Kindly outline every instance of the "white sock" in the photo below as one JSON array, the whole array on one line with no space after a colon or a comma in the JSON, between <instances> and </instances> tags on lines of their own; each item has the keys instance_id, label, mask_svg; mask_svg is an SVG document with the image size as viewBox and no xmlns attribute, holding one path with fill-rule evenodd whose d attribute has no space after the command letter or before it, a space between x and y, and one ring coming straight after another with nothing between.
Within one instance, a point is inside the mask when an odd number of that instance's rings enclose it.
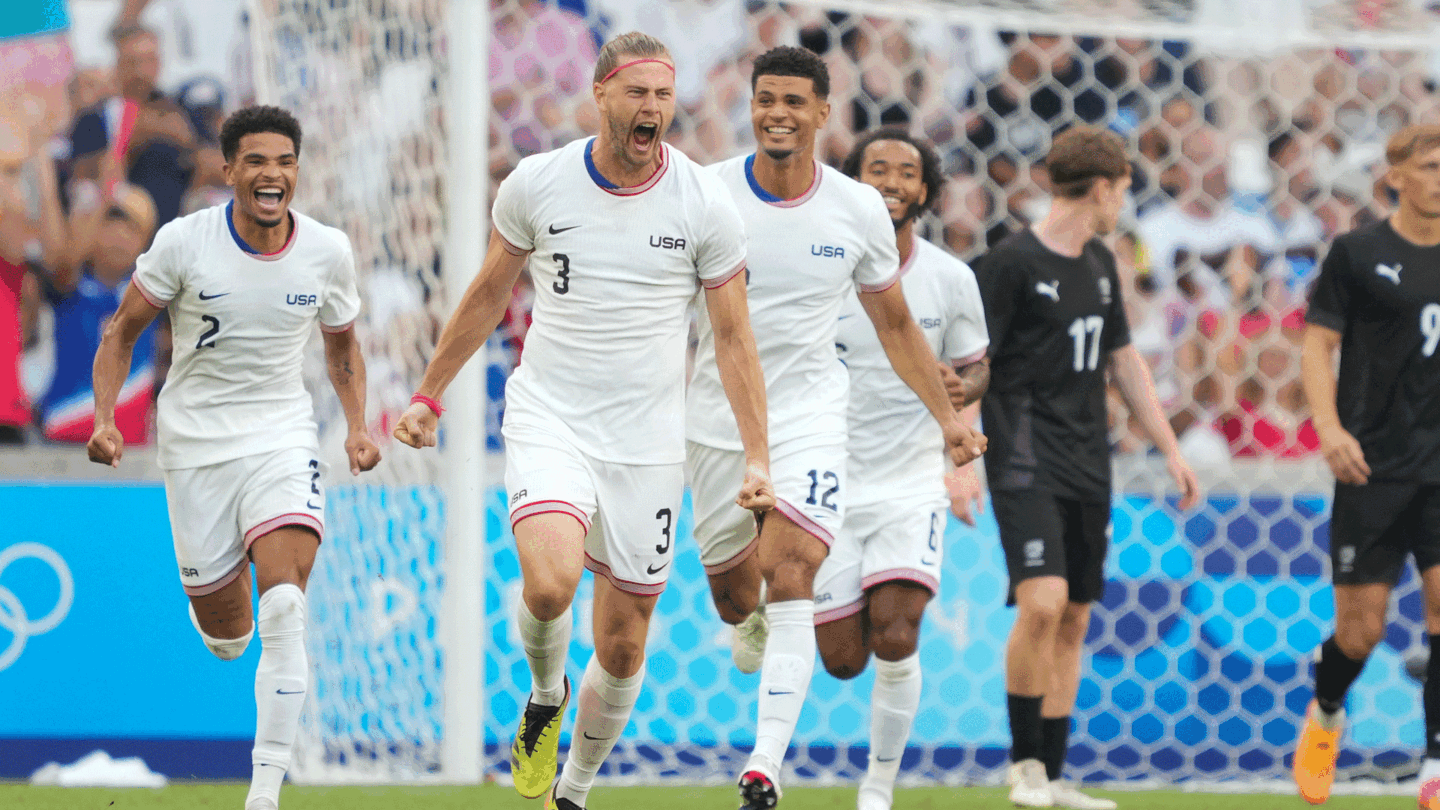
<instances>
[{"instance_id":1,"label":"white sock","mask_svg":"<svg viewBox=\"0 0 1440 810\"><path fill-rule=\"evenodd\" d=\"M272 587L260 596L257 622L262 650L255 681L257 724L252 760L253 770L251 786L246 802L263 797L278 803L281 783L289 766L308 686L308 665L305 647L306 603L305 595L298 586L287 583Z\"/></svg>"},{"instance_id":2,"label":"white sock","mask_svg":"<svg viewBox=\"0 0 1440 810\"><path fill-rule=\"evenodd\" d=\"M632 676L619 678L605 671L598 661L598 657L592 656L584 674L577 698L577 713L569 751L555 794L557 798L567 798L583 808L599 768L613 749L628 721L641 691L645 673L644 665Z\"/></svg>"},{"instance_id":3,"label":"white sock","mask_svg":"<svg viewBox=\"0 0 1440 810\"><path fill-rule=\"evenodd\" d=\"M548 622L537 619L521 598L516 616L519 633L532 676L532 688L530 701L543 706L559 706L565 697L564 678L572 625L572 614L569 608L557 618Z\"/></svg>"},{"instance_id":4,"label":"white sock","mask_svg":"<svg viewBox=\"0 0 1440 810\"><path fill-rule=\"evenodd\" d=\"M777 783L783 761L803 707L813 673L816 653L813 600L805 599L768 603L769 636L762 665L758 701L756 743L744 770L758 770Z\"/></svg>"},{"instance_id":5,"label":"white sock","mask_svg":"<svg viewBox=\"0 0 1440 810\"><path fill-rule=\"evenodd\" d=\"M873 798L883 800L879 806L890 807L893 795L893 788L921 697L922 676L917 652L894 663L876 658L876 677L872 693L872 710L869 760L866 774L859 787L863 806L866 793L876 794Z\"/></svg>"}]
</instances>

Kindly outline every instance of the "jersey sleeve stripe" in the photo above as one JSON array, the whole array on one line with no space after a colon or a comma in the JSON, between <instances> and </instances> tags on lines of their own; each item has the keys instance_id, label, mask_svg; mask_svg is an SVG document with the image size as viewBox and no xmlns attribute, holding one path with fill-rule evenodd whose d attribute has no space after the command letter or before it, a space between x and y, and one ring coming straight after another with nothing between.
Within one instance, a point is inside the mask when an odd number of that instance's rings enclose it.
<instances>
[{"instance_id":1,"label":"jersey sleeve stripe","mask_svg":"<svg viewBox=\"0 0 1440 810\"><path fill-rule=\"evenodd\" d=\"M247 550L254 541L265 534L287 526L300 526L311 528L323 541L324 529L322 521L314 515L302 513L287 513L269 519L254 526L244 534L244 544Z\"/></svg>"},{"instance_id":2,"label":"jersey sleeve stripe","mask_svg":"<svg viewBox=\"0 0 1440 810\"><path fill-rule=\"evenodd\" d=\"M503 249L508 253L515 256L523 256L531 252L517 246L512 243L502 234L497 230L497 234L500 237Z\"/></svg>"},{"instance_id":3,"label":"jersey sleeve stripe","mask_svg":"<svg viewBox=\"0 0 1440 810\"><path fill-rule=\"evenodd\" d=\"M591 523L585 512L578 507L567 502L556 500L542 500L524 504L511 511L511 519L512 531L522 521L528 518L543 514L556 513L569 515L577 520L581 525L584 531L588 534L591 528Z\"/></svg>"},{"instance_id":4,"label":"jersey sleeve stripe","mask_svg":"<svg viewBox=\"0 0 1440 810\"><path fill-rule=\"evenodd\" d=\"M146 301L153 307L162 309L166 307L169 302L161 299L150 292L145 288L138 275L132 275L131 279L131 283Z\"/></svg>"},{"instance_id":5,"label":"jersey sleeve stripe","mask_svg":"<svg viewBox=\"0 0 1440 810\"><path fill-rule=\"evenodd\" d=\"M876 293L885 291L897 284L900 280L902 273L898 272L890 278L877 284L869 285L863 284L857 285L861 292L870 293Z\"/></svg>"},{"instance_id":6,"label":"jersey sleeve stripe","mask_svg":"<svg viewBox=\"0 0 1440 810\"><path fill-rule=\"evenodd\" d=\"M829 531L787 502L777 498L775 509L793 522L800 528L818 539L828 548L833 544L833 537Z\"/></svg>"},{"instance_id":7,"label":"jersey sleeve stripe","mask_svg":"<svg viewBox=\"0 0 1440 810\"><path fill-rule=\"evenodd\" d=\"M227 573L218 579L208 584L196 586L181 585L187 595L196 596L205 596L219 591L239 577L250 562L248 558L242 556L241 561Z\"/></svg>"},{"instance_id":8,"label":"jersey sleeve stripe","mask_svg":"<svg viewBox=\"0 0 1440 810\"><path fill-rule=\"evenodd\" d=\"M861 584L862 590L867 591L871 588L883 583L895 581L904 581L913 582L929 589L933 595L939 593L939 581L933 576L921 570L910 568L896 568L873 573L863 578Z\"/></svg>"},{"instance_id":9,"label":"jersey sleeve stripe","mask_svg":"<svg viewBox=\"0 0 1440 810\"><path fill-rule=\"evenodd\" d=\"M707 289L714 289L722 286L746 270L747 266L747 262L742 260L734 269L722 276L710 279L702 279L702 285Z\"/></svg>"},{"instance_id":10,"label":"jersey sleeve stripe","mask_svg":"<svg viewBox=\"0 0 1440 810\"><path fill-rule=\"evenodd\" d=\"M968 365L980 361L986 356L988 349L988 343L977 350L971 353L952 360L952 363L956 365Z\"/></svg>"},{"instance_id":11,"label":"jersey sleeve stripe","mask_svg":"<svg viewBox=\"0 0 1440 810\"><path fill-rule=\"evenodd\" d=\"M650 584L630 582L615 576L609 566L585 553L585 567L596 575L605 577L617 589L630 594L640 596L654 596L662 594L667 584L665 578L658 583Z\"/></svg>"},{"instance_id":12,"label":"jersey sleeve stripe","mask_svg":"<svg viewBox=\"0 0 1440 810\"><path fill-rule=\"evenodd\" d=\"M334 326L327 325L321 322L320 326L322 331L329 334L337 334L346 332L352 330L355 324L355 320L354 319L342 325Z\"/></svg>"},{"instance_id":13,"label":"jersey sleeve stripe","mask_svg":"<svg viewBox=\"0 0 1440 810\"><path fill-rule=\"evenodd\" d=\"M863 593L860 598L850 603L818 612L814 616L814 624L818 626L834 622L853 615L861 611L865 607L867 600Z\"/></svg>"},{"instance_id":14,"label":"jersey sleeve stripe","mask_svg":"<svg viewBox=\"0 0 1440 810\"><path fill-rule=\"evenodd\" d=\"M713 576L726 572L742 564L758 546L758 533L742 550L726 560L713 564L708 564L704 566L707 576Z\"/></svg>"}]
</instances>

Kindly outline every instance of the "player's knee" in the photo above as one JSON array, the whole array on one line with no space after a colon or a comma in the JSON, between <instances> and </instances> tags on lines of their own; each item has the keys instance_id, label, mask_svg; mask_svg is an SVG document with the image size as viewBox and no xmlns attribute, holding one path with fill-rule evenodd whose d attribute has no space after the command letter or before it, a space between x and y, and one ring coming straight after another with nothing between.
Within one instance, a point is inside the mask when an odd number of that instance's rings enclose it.
<instances>
[{"instance_id":1,"label":"player's knee","mask_svg":"<svg viewBox=\"0 0 1440 810\"><path fill-rule=\"evenodd\" d=\"M526 581L524 585L522 597L527 607L539 621L551 621L560 616L570 607L578 584L578 577L571 581L564 577L552 577L538 582Z\"/></svg>"},{"instance_id":2,"label":"player's knee","mask_svg":"<svg viewBox=\"0 0 1440 810\"><path fill-rule=\"evenodd\" d=\"M255 633L253 621L250 628L244 635L237 638L226 639L214 637L206 633L200 625L197 615L192 604L189 611L192 624L208 650L219 659L226 661L234 660L242 656L246 650Z\"/></svg>"},{"instance_id":3,"label":"player's knee","mask_svg":"<svg viewBox=\"0 0 1440 810\"><path fill-rule=\"evenodd\" d=\"M919 621L907 617L898 617L882 625L878 624L871 628L871 647L878 658L888 661L897 661L912 655L918 647Z\"/></svg>"},{"instance_id":4,"label":"player's knee","mask_svg":"<svg viewBox=\"0 0 1440 810\"><path fill-rule=\"evenodd\" d=\"M1338 621L1335 634L1336 644L1347 657L1353 660L1362 660L1368 657L1384 637L1385 625L1383 617L1355 616Z\"/></svg>"},{"instance_id":5,"label":"player's knee","mask_svg":"<svg viewBox=\"0 0 1440 810\"><path fill-rule=\"evenodd\" d=\"M869 657L869 651L861 644L848 644L841 648L820 649L822 662L827 672L832 676L841 680L849 680L858 676L867 668Z\"/></svg>"},{"instance_id":6,"label":"player's knee","mask_svg":"<svg viewBox=\"0 0 1440 810\"><path fill-rule=\"evenodd\" d=\"M752 603L748 611L730 594L715 594L714 602L720 617L722 621L729 625L737 625L741 623L753 613L758 603Z\"/></svg>"},{"instance_id":7,"label":"player's knee","mask_svg":"<svg viewBox=\"0 0 1440 810\"><path fill-rule=\"evenodd\" d=\"M257 623L261 637L265 640L284 635L303 635L306 621L306 603L304 593L299 586L292 583L283 583L267 590L260 596Z\"/></svg>"}]
</instances>

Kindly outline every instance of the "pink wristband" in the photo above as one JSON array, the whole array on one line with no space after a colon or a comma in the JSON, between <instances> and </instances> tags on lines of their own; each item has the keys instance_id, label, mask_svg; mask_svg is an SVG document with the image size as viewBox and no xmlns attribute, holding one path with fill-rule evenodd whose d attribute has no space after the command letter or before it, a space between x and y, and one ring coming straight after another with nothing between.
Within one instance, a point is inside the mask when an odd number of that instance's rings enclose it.
<instances>
[{"instance_id":1,"label":"pink wristband","mask_svg":"<svg viewBox=\"0 0 1440 810\"><path fill-rule=\"evenodd\" d=\"M432 398L416 393L410 400L411 404L420 403L425 404L438 417L442 415L444 411L439 402Z\"/></svg>"}]
</instances>

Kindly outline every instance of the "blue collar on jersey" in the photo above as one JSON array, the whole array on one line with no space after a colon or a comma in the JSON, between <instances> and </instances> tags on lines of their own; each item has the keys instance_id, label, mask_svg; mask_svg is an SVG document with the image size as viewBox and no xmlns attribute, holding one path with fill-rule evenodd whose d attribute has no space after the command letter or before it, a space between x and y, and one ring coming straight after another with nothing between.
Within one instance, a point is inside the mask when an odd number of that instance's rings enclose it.
<instances>
[{"instance_id":1,"label":"blue collar on jersey","mask_svg":"<svg viewBox=\"0 0 1440 810\"><path fill-rule=\"evenodd\" d=\"M785 202L785 200L767 191L760 185L753 172L753 167L756 156L753 152L744 162L744 170L747 181L753 193L761 200L768 203L776 203Z\"/></svg>"},{"instance_id":2,"label":"blue collar on jersey","mask_svg":"<svg viewBox=\"0 0 1440 810\"><path fill-rule=\"evenodd\" d=\"M225 210L225 219L231 235L238 247L248 254L259 256L267 255L249 245L240 235L234 225L233 213L234 203L233 199L227 203ZM291 238L293 238L295 225L293 213L287 211L287 215L290 219L292 230ZM289 245L289 238L285 243Z\"/></svg>"},{"instance_id":3,"label":"blue collar on jersey","mask_svg":"<svg viewBox=\"0 0 1440 810\"><path fill-rule=\"evenodd\" d=\"M588 173L594 182L603 189L614 190L621 188L616 184L611 182L600 173L593 160L592 151L596 139L592 137L586 145L584 152L584 162Z\"/></svg>"}]
</instances>

